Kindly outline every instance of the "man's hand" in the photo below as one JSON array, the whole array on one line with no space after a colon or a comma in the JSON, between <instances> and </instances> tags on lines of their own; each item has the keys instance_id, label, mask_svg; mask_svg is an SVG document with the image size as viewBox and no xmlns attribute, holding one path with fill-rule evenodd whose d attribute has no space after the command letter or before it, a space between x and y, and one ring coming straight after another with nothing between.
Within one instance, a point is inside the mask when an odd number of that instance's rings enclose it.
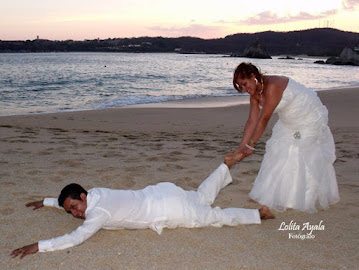
<instances>
[{"instance_id":1,"label":"man's hand","mask_svg":"<svg viewBox=\"0 0 359 270\"><path fill-rule=\"evenodd\" d=\"M243 160L245 158L251 155L252 153L253 155L253 150L250 149L245 146L243 147L241 147L233 151L233 152L237 152L236 153L241 155L240 159L237 161L239 162Z\"/></svg>"},{"instance_id":2,"label":"man's hand","mask_svg":"<svg viewBox=\"0 0 359 270\"><path fill-rule=\"evenodd\" d=\"M20 259L21 259L25 256L29 254L32 254L38 252L38 243L33 243L35 244L28 245L21 248L16 249L9 255L12 256L14 258L20 255Z\"/></svg>"},{"instance_id":3,"label":"man's hand","mask_svg":"<svg viewBox=\"0 0 359 270\"><path fill-rule=\"evenodd\" d=\"M35 201L33 202L28 203L27 202L26 207L34 207L33 210L39 209L40 208L44 206L43 203L43 201Z\"/></svg>"}]
</instances>

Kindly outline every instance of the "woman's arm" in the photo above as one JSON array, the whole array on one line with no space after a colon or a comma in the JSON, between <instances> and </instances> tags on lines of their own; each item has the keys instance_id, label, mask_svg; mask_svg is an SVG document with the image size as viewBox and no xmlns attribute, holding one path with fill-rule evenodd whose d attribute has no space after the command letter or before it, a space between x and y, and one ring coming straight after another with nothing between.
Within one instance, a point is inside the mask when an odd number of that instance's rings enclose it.
<instances>
[{"instance_id":1,"label":"woman's arm","mask_svg":"<svg viewBox=\"0 0 359 270\"><path fill-rule=\"evenodd\" d=\"M259 118L260 111L258 101L255 99L251 97L250 100L250 107L249 116L245 126L244 131L241 142L239 148L239 149L243 148L247 144L248 144L255 129L257 125Z\"/></svg>"},{"instance_id":2,"label":"woman's arm","mask_svg":"<svg viewBox=\"0 0 359 270\"><path fill-rule=\"evenodd\" d=\"M255 126L252 130L252 134L246 134L246 137L242 139L243 143L241 150L244 157L248 156L253 153L253 149L248 148L250 147L254 147L255 143L261 138L275 109L279 103L282 97L283 91L277 88L275 83L267 86L266 93L263 108L260 114ZM247 144L249 147L244 146Z\"/></svg>"}]
</instances>

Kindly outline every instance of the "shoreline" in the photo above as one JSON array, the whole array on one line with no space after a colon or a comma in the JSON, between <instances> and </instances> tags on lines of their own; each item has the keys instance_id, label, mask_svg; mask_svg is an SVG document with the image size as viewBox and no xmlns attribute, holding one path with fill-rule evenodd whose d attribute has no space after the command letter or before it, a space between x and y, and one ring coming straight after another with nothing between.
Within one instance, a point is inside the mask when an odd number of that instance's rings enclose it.
<instances>
[{"instance_id":1,"label":"shoreline","mask_svg":"<svg viewBox=\"0 0 359 270\"><path fill-rule=\"evenodd\" d=\"M216 97L190 98L186 99L156 103L129 105L120 108L126 109L131 108L209 108L226 107L244 105L249 105L249 95L232 95L234 96ZM337 91L355 90L359 89L359 84L358 86L348 87L343 87L328 89L319 90L315 90L319 96L320 95L326 92Z\"/></svg>"},{"instance_id":2,"label":"shoreline","mask_svg":"<svg viewBox=\"0 0 359 270\"><path fill-rule=\"evenodd\" d=\"M189 98L177 100L173 100L155 103L136 104L123 106L114 108L74 110L47 112L18 114L0 115L0 119L3 117L23 116L40 115L52 114L73 113L80 112L97 111L102 112L100 111L115 110L128 109L147 108L145 109L154 108L158 109L161 108L172 108L183 109L188 108L192 109L199 108L216 108L236 106L249 104L249 95L237 95L235 94L231 96L218 96L195 98ZM334 91L342 91L359 89L359 84L358 86L348 87L333 88L331 89L315 90L320 96L322 92Z\"/></svg>"}]
</instances>

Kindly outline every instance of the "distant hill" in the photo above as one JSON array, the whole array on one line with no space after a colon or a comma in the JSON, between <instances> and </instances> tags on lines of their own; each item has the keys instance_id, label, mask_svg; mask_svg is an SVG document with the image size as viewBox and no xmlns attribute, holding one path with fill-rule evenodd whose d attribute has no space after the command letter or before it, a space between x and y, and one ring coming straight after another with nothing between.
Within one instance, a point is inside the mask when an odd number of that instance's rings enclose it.
<instances>
[{"instance_id":1,"label":"distant hill","mask_svg":"<svg viewBox=\"0 0 359 270\"><path fill-rule=\"evenodd\" d=\"M345 47L349 47L354 48L355 46L359 46L359 33L347 32L329 28L319 28L307 30L286 32L274 32L270 31L252 34L236 34L225 38L228 44L237 44L239 51L242 51L250 43L257 39L260 42L265 45L270 55L291 54L296 55L303 54L317 56L330 56L339 55Z\"/></svg>"},{"instance_id":2,"label":"distant hill","mask_svg":"<svg viewBox=\"0 0 359 270\"><path fill-rule=\"evenodd\" d=\"M14 41L0 41L0 52L109 52L167 52L190 53L229 54L241 55L245 49L255 42L259 42L267 48L269 55L297 55L326 56L338 56L345 47L353 48L359 46L359 33L347 32L330 28L317 28L308 30L285 32L276 32L270 31L250 34L246 33L230 35L224 38L214 39L205 39L190 37L169 38L159 37L119 38L101 40L97 39L95 40L75 41L71 40L61 41L40 40Z\"/></svg>"}]
</instances>

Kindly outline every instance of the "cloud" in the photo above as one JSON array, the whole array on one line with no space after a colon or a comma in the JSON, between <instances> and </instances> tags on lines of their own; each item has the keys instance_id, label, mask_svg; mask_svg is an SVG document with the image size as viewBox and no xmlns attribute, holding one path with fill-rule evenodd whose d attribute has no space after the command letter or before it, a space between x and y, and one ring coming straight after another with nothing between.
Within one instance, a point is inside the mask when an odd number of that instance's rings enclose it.
<instances>
[{"instance_id":1,"label":"cloud","mask_svg":"<svg viewBox=\"0 0 359 270\"><path fill-rule=\"evenodd\" d=\"M222 31L222 27L214 26L210 26L198 24L190 24L190 25L183 27L174 27L176 26L170 27L157 26L149 27L148 29L157 33L160 35L164 35L174 37L185 36L208 37L219 35L217 34Z\"/></svg>"},{"instance_id":2,"label":"cloud","mask_svg":"<svg viewBox=\"0 0 359 270\"><path fill-rule=\"evenodd\" d=\"M269 11L265 11L256 15L245 20L240 21L241 24L258 25L269 25L273 24L293 22L309 20L314 20L324 18L331 15L335 15L338 11L334 9L333 10L329 10L318 14L313 14L306 12L301 12L297 14L292 15L292 14L281 16L273 12ZM353 1L355 0L350 0Z\"/></svg>"},{"instance_id":3,"label":"cloud","mask_svg":"<svg viewBox=\"0 0 359 270\"><path fill-rule=\"evenodd\" d=\"M353 10L357 7L355 6L359 6L359 0L342 0L342 5L345 10Z\"/></svg>"}]
</instances>

